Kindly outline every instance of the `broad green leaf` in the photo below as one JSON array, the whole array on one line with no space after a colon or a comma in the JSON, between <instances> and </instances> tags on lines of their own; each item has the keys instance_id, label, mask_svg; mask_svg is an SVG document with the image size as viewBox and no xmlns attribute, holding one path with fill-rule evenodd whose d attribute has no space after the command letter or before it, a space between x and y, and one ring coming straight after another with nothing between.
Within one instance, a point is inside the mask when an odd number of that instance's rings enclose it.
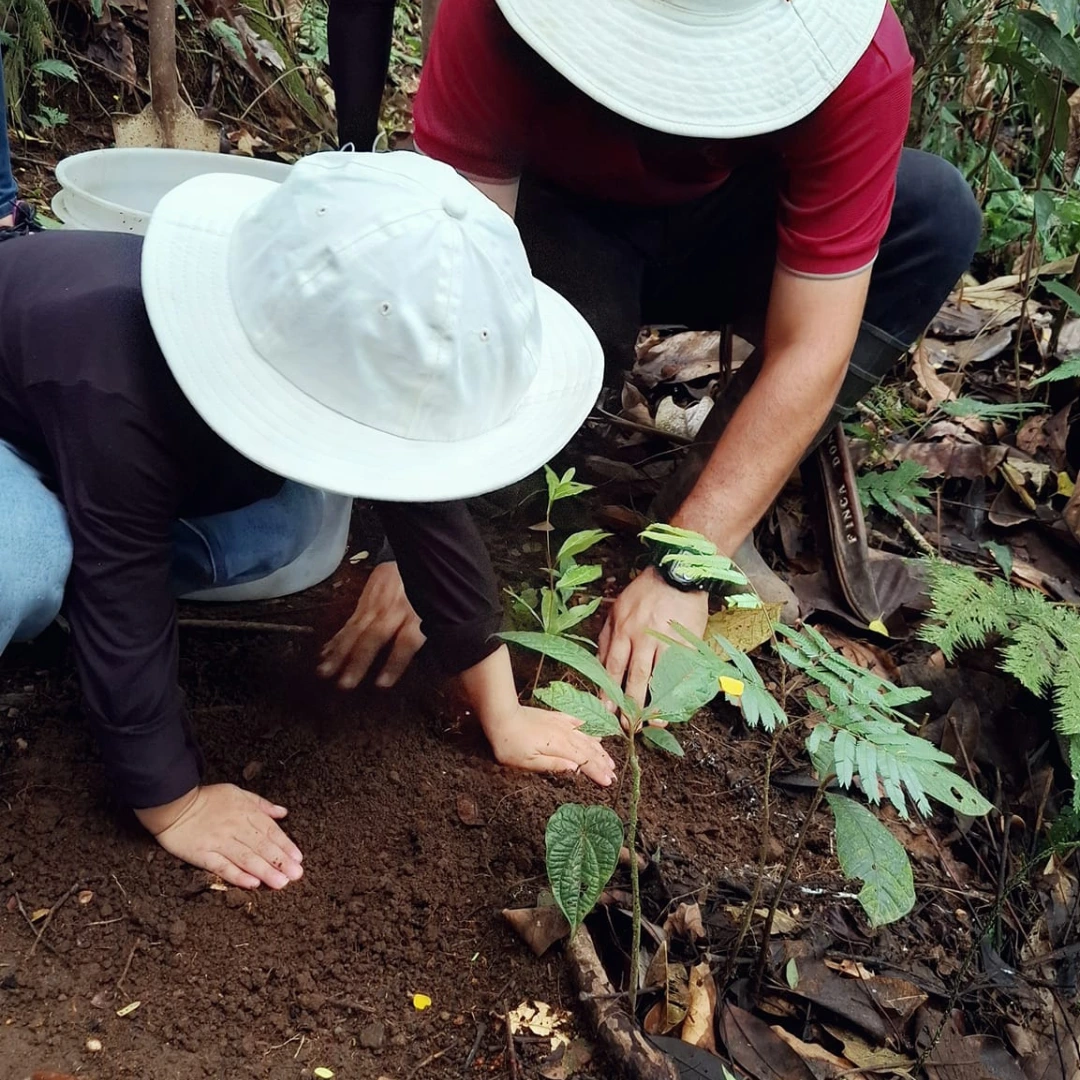
<instances>
[{"instance_id":1,"label":"broad green leaf","mask_svg":"<svg viewBox=\"0 0 1080 1080\"><path fill-rule=\"evenodd\" d=\"M975 787L939 762L928 761L920 763L918 775L926 794L957 811L972 817L985 815L993 808L993 804L987 801Z\"/></svg>"},{"instance_id":2,"label":"broad green leaf","mask_svg":"<svg viewBox=\"0 0 1080 1080\"><path fill-rule=\"evenodd\" d=\"M849 788L852 783L856 766L856 741L850 732L846 730L838 730L834 742L834 751L836 762L837 781L842 788Z\"/></svg>"},{"instance_id":3,"label":"broad green leaf","mask_svg":"<svg viewBox=\"0 0 1080 1080\"><path fill-rule=\"evenodd\" d=\"M643 530L639 535L642 540L660 544L685 552L691 552L706 556L716 555L717 549L714 544L698 533L661 523L656 523Z\"/></svg>"},{"instance_id":4,"label":"broad green leaf","mask_svg":"<svg viewBox=\"0 0 1080 1080\"><path fill-rule=\"evenodd\" d=\"M546 864L548 876L556 902L575 932L593 907L615 870L623 840L623 826L618 816L608 806L583 806L571 803L560 806L548 821L546 832Z\"/></svg>"},{"instance_id":5,"label":"broad green leaf","mask_svg":"<svg viewBox=\"0 0 1080 1080\"><path fill-rule=\"evenodd\" d=\"M34 63L32 69L36 74L48 75L72 82L79 82L79 75L75 68L69 64L54 58L46 58Z\"/></svg>"},{"instance_id":6,"label":"broad green leaf","mask_svg":"<svg viewBox=\"0 0 1080 1080\"><path fill-rule=\"evenodd\" d=\"M556 557L556 563L560 565L566 560L574 558L613 534L599 529L590 529L574 533L565 540L559 550Z\"/></svg>"},{"instance_id":7,"label":"broad green leaf","mask_svg":"<svg viewBox=\"0 0 1080 1080\"><path fill-rule=\"evenodd\" d=\"M1078 15L1078 7L1077 0L1040 0L1040 6L1049 14L1055 17L1057 26L1062 34L1071 34L1077 25Z\"/></svg>"},{"instance_id":8,"label":"broad green leaf","mask_svg":"<svg viewBox=\"0 0 1080 1080\"><path fill-rule=\"evenodd\" d=\"M845 876L865 882L859 894L859 900L872 926L882 926L900 919L914 908L915 896L912 869L904 848L882 823L867 808L849 798L828 794L827 799L835 819L837 856Z\"/></svg>"},{"instance_id":9,"label":"broad green leaf","mask_svg":"<svg viewBox=\"0 0 1080 1080\"><path fill-rule=\"evenodd\" d=\"M1062 33L1052 20L1042 13L1031 10L1020 10L1016 15L1022 33L1038 50L1051 65L1062 71L1068 81L1075 84L1080 83L1080 48L1075 39Z\"/></svg>"},{"instance_id":10,"label":"broad green leaf","mask_svg":"<svg viewBox=\"0 0 1080 1080\"><path fill-rule=\"evenodd\" d=\"M795 990L799 982L799 973L796 959L793 956L787 963L785 967L785 980L790 989Z\"/></svg>"},{"instance_id":11,"label":"broad green leaf","mask_svg":"<svg viewBox=\"0 0 1080 1080\"><path fill-rule=\"evenodd\" d=\"M564 634L593 614L599 608L601 599L597 597L587 603L575 605L559 615L556 621L555 631L559 634Z\"/></svg>"},{"instance_id":12,"label":"broad green leaf","mask_svg":"<svg viewBox=\"0 0 1080 1080\"><path fill-rule=\"evenodd\" d=\"M695 651L680 645L669 645L660 656L655 665L649 687L650 693L649 705L646 714L673 723L688 722L694 714L717 695L720 689L718 678Z\"/></svg>"},{"instance_id":13,"label":"broad green leaf","mask_svg":"<svg viewBox=\"0 0 1080 1080\"><path fill-rule=\"evenodd\" d=\"M510 631L497 635L503 640L536 651L572 668L604 692L624 714L631 715L637 712L596 657L581 646L556 635L527 631Z\"/></svg>"},{"instance_id":14,"label":"broad green leaf","mask_svg":"<svg viewBox=\"0 0 1080 1080\"><path fill-rule=\"evenodd\" d=\"M542 625L545 632L553 634L557 632L557 623L559 611L558 595L551 588L544 587L541 592L541 603L540 608Z\"/></svg>"},{"instance_id":15,"label":"broad green leaf","mask_svg":"<svg viewBox=\"0 0 1080 1080\"><path fill-rule=\"evenodd\" d=\"M642 730L641 734L644 741L654 747L678 757L684 757L684 752L678 741L672 733L666 729L646 725Z\"/></svg>"},{"instance_id":16,"label":"broad green leaf","mask_svg":"<svg viewBox=\"0 0 1080 1080\"><path fill-rule=\"evenodd\" d=\"M1073 289L1061 282L1054 280L1043 281L1044 288L1049 292L1062 299L1075 315L1080 315L1080 295Z\"/></svg>"},{"instance_id":17,"label":"broad green leaf","mask_svg":"<svg viewBox=\"0 0 1080 1080\"><path fill-rule=\"evenodd\" d=\"M602 567L598 565L573 565L557 578L556 589L565 594L592 582L598 579L603 573Z\"/></svg>"},{"instance_id":18,"label":"broad green leaf","mask_svg":"<svg viewBox=\"0 0 1080 1080\"><path fill-rule=\"evenodd\" d=\"M619 735L622 730L618 720L597 697L559 680L537 690L535 696L547 706L557 711L565 713L583 721L580 729L583 733L600 738Z\"/></svg>"},{"instance_id":19,"label":"broad green leaf","mask_svg":"<svg viewBox=\"0 0 1080 1080\"><path fill-rule=\"evenodd\" d=\"M873 742L866 739L860 739L857 744L856 749L857 768L864 793L871 803L876 804L880 802L880 795L877 764L877 749Z\"/></svg>"}]
</instances>

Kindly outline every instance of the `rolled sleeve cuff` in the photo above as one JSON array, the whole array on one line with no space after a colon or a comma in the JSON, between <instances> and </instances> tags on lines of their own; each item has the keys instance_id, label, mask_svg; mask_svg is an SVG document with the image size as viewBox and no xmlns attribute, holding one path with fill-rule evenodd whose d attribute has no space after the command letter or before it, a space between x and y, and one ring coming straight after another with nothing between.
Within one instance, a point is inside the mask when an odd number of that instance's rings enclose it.
<instances>
[{"instance_id":1,"label":"rolled sleeve cuff","mask_svg":"<svg viewBox=\"0 0 1080 1080\"><path fill-rule=\"evenodd\" d=\"M484 660L499 648L502 642L495 636L502 627L502 613L477 619L467 623L431 625L425 622L421 627L428 641L428 646L440 668L448 675L458 675Z\"/></svg>"}]
</instances>

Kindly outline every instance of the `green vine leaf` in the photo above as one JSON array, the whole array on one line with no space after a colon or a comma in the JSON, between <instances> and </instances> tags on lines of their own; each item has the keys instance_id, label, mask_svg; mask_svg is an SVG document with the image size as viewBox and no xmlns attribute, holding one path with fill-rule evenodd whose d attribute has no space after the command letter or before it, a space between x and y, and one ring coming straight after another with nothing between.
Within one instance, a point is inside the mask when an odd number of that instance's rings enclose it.
<instances>
[{"instance_id":1,"label":"green vine leaf","mask_svg":"<svg viewBox=\"0 0 1080 1080\"><path fill-rule=\"evenodd\" d=\"M880 926L897 921L912 910L916 899L911 866L904 848L882 823L865 806L845 797L830 794L826 797L833 814L835 823L837 855L842 869L847 877L864 881L858 898L872 926Z\"/></svg>"},{"instance_id":2,"label":"green vine leaf","mask_svg":"<svg viewBox=\"0 0 1080 1080\"><path fill-rule=\"evenodd\" d=\"M601 541L613 535L600 529L590 529L577 532L568 537L561 546L556 556L556 562L560 567L567 560L572 559L588 550Z\"/></svg>"},{"instance_id":3,"label":"green vine leaf","mask_svg":"<svg viewBox=\"0 0 1080 1080\"><path fill-rule=\"evenodd\" d=\"M537 690L535 696L550 708L567 714L583 721L580 731L585 734L601 738L619 735L622 729L618 720L595 695L583 691L564 682L555 682Z\"/></svg>"},{"instance_id":4,"label":"green vine leaf","mask_svg":"<svg viewBox=\"0 0 1080 1080\"><path fill-rule=\"evenodd\" d=\"M647 726L642 729L641 735L644 741L653 747L671 754L677 757L684 757L685 753L681 745L672 733L666 729L652 726Z\"/></svg>"},{"instance_id":5,"label":"green vine leaf","mask_svg":"<svg viewBox=\"0 0 1080 1080\"><path fill-rule=\"evenodd\" d=\"M625 715L636 715L637 709L607 672L597 658L580 645L556 635L529 631L508 631L498 635L501 639L540 653L575 670L605 693Z\"/></svg>"},{"instance_id":6,"label":"green vine leaf","mask_svg":"<svg viewBox=\"0 0 1080 1080\"><path fill-rule=\"evenodd\" d=\"M585 806L569 803L559 807L548 821L546 832L546 863L548 876L556 902L575 933L593 907L615 870L623 840L623 824L612 810L603 806Z\"/></svg>"}]
</instances>

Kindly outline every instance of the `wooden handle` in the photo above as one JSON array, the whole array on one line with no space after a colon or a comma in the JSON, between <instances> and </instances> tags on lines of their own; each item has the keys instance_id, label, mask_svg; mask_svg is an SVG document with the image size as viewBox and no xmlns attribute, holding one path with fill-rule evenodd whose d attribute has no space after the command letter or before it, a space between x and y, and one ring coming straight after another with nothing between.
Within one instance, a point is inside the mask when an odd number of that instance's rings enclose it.
<instances>
[{"instance_id":1,"label":"wooden handle","mask_svg":"<svg viewBox=\"0 0 1080 1080\"><path fill-rule=\"evenodd\" d=\"M160 124L165 145L172 148L176 145L174 134L175 120L180 108L176 53L175 0L148 0L148 19L150 74L152 106Z\"/></svg>"}]
</instances>

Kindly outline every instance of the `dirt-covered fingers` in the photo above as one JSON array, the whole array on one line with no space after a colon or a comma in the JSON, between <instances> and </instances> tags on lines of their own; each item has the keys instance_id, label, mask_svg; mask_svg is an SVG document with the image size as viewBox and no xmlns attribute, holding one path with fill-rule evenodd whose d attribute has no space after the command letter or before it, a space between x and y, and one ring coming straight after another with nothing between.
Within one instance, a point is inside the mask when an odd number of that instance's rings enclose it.
<instances>
[{"instance_id":1,"label":"dirt-covered fingers","mask_svg":"<svg viewBox=\"0 0 1080 1080\"><path fill-rule=\"evenodd\" d=\"M376 685L381 688L389 688L396 684L426 640L420 628L420 621L416 616L406 619L396 632L390 654L376 680Z\"/></svg>"}]
</instances>

